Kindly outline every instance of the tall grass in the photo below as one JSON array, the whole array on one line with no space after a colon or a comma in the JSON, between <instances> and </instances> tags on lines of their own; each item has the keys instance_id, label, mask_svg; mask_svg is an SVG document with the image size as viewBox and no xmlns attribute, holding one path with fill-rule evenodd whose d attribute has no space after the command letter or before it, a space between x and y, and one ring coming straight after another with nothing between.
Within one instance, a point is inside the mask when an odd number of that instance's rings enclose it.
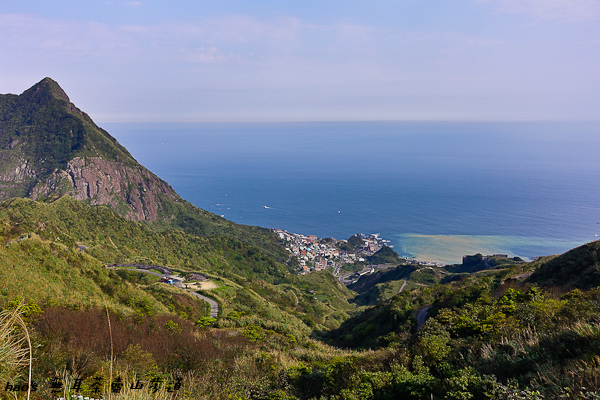
<instances>
[{"instance_id":1,"label":"tall grass","mask_svg":"<svg viewBox=\"0 0 600 400\"><path fill-rule=\"evenodd\" d=\"M29 333L26 325L21 316L23 309L23 304L19 304L14 310L5 310L0 313L0 382L7 382L14 383L15 378L17 378L19 370L23 367L29 365L27 388L27 399L30 399L32 376L32 348ZM24 346L26 341L27 347Z\"/></svg>"}]
</instances>

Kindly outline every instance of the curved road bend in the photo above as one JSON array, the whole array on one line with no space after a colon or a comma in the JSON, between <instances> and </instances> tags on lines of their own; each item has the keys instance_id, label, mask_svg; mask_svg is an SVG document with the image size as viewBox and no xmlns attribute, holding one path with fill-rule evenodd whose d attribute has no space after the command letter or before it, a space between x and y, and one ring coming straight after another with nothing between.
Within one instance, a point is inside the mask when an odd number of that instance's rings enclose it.
<instances>
[{"instance_id":1,"label":"curved road bend","mask_svg":"<svg viewBox=\"0 0 600 400\"><path fill-rule=\"evenodd\" d=\"M417 329L420 329L425 322L428 316L428 310L432 307L430 306L426 306L418 311L416 315L417 323Z\"/></svg>"},{"instance_id":2,"label":"curved road bend","mask_svg":"<svg viewBox=\"0 0 600 400\"><path fill-rule=\"evenodd\" d=\"M207 302L210 306L210 317L217 318L219 313L219 308L218 303L211 299L205 296L199 294L195 292L183 288L182 280L164 275L153 271L141 269L135 269L124 267L108 267L106 268L122 269L126 269L134 271L148 273L156 276L161 278L165 277L173 280L173 285L184 290L192 295L197 297Z\"/></svg>"},{"instance_id":3,"label":"curved road bend","mask_svg":"<svg viewBox=\"0 0 600 400\"><path fill-rule=\"evenodd\" d=\"M210 304L210 317L215 318L217 318L219 313L219 308L218 303L211 299L205 296L199 294L195 292L190 291L186 289L183 290L185 290L189 293L205 301Z\"/></svg>"}]
</instances>

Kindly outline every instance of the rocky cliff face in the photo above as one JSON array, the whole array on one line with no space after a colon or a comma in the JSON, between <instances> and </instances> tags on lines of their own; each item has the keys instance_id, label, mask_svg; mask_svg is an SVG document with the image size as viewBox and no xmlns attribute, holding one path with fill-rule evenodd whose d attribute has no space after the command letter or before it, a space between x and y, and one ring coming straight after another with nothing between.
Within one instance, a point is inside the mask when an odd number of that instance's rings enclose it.
<instances>
[{"instance_id":1,"label":"rocky cliff face","mask_svg":"<svg viewBox=\"0 0 600 400\"><path fill-rule=\"evenodd\" d=\"M31 169L28 159L17 154L12 154L6 151L0 151L0 169L2 172L0 175L0 199L3 199L13 197L27 197L27 188L37 175L35 171Z\"/></svg>"},{"instance_id":2,"label":"rocky cliff face","mask_svg":"<svg viewBox=\"0 0 600 400\"><path fill-rule=\"evenodd\" d=\"M65 195L94 204L107 205L116 212L134 221L154 221L160 218L165 202L178 202L182 201L170 186L135 161L127 151L109 134L97 127L89 117L72 104L64 91L52 79L46 78L21 95L0 95L0 189L0 201L12 197L29 197L35 200Z\"/></svg>"},{"instance_id":3,"label":"rocky cliff face","mask_svg":"<svg viewBox=\"0 0 600 400\"><path fill-rule=\"evenodd\" d=\"M65 170L58 170L44 180L38 182L29 193L29 197L35 200L42 199L55 194L66 194L77 200L89 201L91 205L106 205L118 213L131 220L138 221L156 221L159 217L163 200L178 201L179 197L169 185L141 166L132 167L116 162L107 161L99 157L82 158L76 157L68 162Z\"/></svg>"}]
</instances>

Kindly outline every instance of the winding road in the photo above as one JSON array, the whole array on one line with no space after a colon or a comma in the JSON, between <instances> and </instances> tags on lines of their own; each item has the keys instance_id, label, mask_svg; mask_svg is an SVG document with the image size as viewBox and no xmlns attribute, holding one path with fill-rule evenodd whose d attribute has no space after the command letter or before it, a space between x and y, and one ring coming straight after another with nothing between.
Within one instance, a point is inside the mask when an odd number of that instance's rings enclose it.
<instances>
[{"instance_id":1,"label":"winding road","mask_svg":"<svg viewBox=\"0 0 600 400\"><path fill-rule=\"evenodd\" d=\"M163 274L153 271L145 269L137 268L130 268L126 266L106 266L107 268L120 269L128 269L126 270L141 272L146 273L162 278L173 279L173 285L201 299L209 304L211 309L210 312L210 317L217 318L219 313L219 307L217 302L207 297L200 294L184 288L182 282L185 280L182 278L174 277L170 275Z\"/></svg>"},{"instance_id":2,"label":"winding road","mask_svg":"<svg viewBox=\"0 0 600 400\"><path fill-rule=\"evenodd\" d=\"M432 307L430 306L426 306L418 311L416 315L417 323L417 329L420 329L425 322L428 316L428 310Z\"/></svg>"}]
</instances>

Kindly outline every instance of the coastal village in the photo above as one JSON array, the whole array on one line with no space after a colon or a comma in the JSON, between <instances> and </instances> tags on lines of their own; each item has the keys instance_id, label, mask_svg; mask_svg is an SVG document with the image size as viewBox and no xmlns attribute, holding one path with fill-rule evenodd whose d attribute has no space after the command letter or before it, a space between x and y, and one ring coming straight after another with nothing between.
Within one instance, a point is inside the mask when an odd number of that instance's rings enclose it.
<instances>
[{"instance_id":1,"label":"coastal village","mask_svg":"<svg viewBox=\"0 0 600 400\"><path fill-rule=\"evenodd\" d=\"M294 256L298 258L301 269L301 273L307 273L313 271L318 271L334 267L338 264L349 263L353 263L357 261L365 261L365 257L372 255L380 249L385 243L375 235L364 236L359 234L366 244L356 253L350 253L339 249L336 245L341 241L331 238L326 240L320 239L315 235L302 235L288 232L277 228L275 231L280 238L286 242L286 249Z\"/></svg>"},{"instance_id":2,"label":"coastal village","mask_svg":"<svg viewBox=\"0 0 600 400\"><path fill-rule=\"evenodd\" d=\"M320 239L315 235L304 235L293 233L279 229L274 229L274 231L281 240L285 242L285 247L290 253L290 258L294 256L298 258L300 269L299 273L303 274L326 269L332 269L335 276L340 275L340 269L343 264L352 264L358 262L366 262L368 257L372 256L384 246L390 241L381 238L376 234L365 235L361 233L354 235L362 240L362 246L355 248L354 252L345 251L343 248L353 248L355 247L342 244L348 244L348 240L339 240L332 238ZM414 264L434 266L438 266L441 264L430 262L420 261L413 259L403 258L399 260L408 264ZM374 271L377 265L370 265L355 274L360 276Z\"/></svg>"}]
</instances>

